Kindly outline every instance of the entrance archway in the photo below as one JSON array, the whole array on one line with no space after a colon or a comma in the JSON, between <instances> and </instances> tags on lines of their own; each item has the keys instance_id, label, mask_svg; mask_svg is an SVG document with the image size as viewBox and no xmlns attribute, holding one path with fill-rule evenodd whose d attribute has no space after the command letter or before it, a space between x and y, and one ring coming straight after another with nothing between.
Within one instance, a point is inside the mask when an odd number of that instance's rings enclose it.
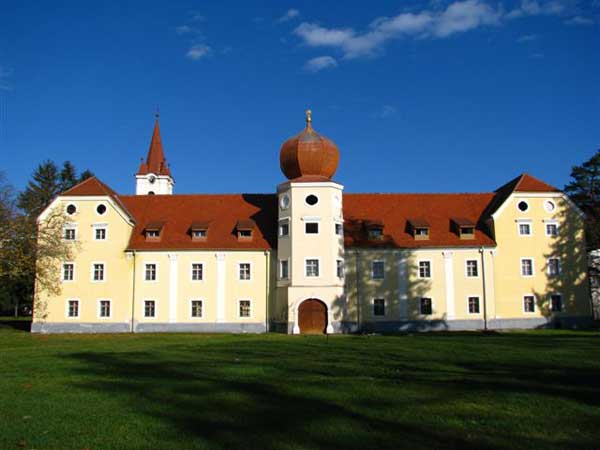
<instances>
[{"instance_id":1,"label":"entrance archway","mask_svg":"<svg viewBox=\"0 0 600 450\"><path fill-rule=\"evenodd\" d=\"M325 334L327 327L327 306L321 301L317 299L307 299L300 304L298 308L298 323L301 334Z\"/></svg>"}]
</instances>

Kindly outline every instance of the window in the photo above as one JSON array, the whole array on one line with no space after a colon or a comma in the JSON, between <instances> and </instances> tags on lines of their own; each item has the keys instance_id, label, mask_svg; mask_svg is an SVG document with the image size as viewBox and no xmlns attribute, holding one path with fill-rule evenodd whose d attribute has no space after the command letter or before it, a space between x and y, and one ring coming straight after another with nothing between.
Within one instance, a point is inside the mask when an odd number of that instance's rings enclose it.
<instances>
[{"instance_id":1,"label":"window","mask_svg":"<svg viewBox=\"0 0 600 450\"><path fill-rule=\"evenodd\" d=\"M239 266L239 280L250 280L251 278L251 264L249 263L240 263Z\"/></svg>"},{"instance_id":2,"label":"window","mask_svg":"<svg viewBox=\"0 0 600 450\"><path fill-rule=\"evenodd\" d=\"M556 223L546 223L546 235L549 236L557 236L558 234L558 224Z\"/></svg>"},{"instance_id":3,"label":"window","mask_svg":"<svg viewBox=\"0 0 600 450\"><path fill-rule=\"evenodd\" d=\"M420 314L423 315L431 315L432 313L432 300L433 299L424 297L420 299L420 305L419 303L420 309Z\"/></svg>"},{"instance_id":4,"label":"window","mask_svg":"<svg viewBox=\"0 0 600 450\"><path fill-rule=\"evenodd\" d=\"M551 312L561 312L563 308L562 300L562 296L559 294L552 294L550 300L550 308Z\"/></svg>"},{"instance_id":5,"label":"window","mask_svg":"<svg viewBox=\"0 0 600 450\"><path fill-rule=\"evenodd\" d=\"M243 238L248 239L252 238L252 230L239 230L238 233L238 238Z\"/></svg>"},{"instance_id":6,"label":"window","mask_svg":"<svg viewBox=\"0 0 600 450\"><path fill-rule=\"evenodd\" d=\"M76 228L70 227L64 229L64 240L75 240L76 238Z\"/></svg>"},{"instance_id":7,"label":"window","mask_svg":"<svg viewBox=\"0 0 600 450\"><path fill-rule=\"evenodd\" d=\"M527 202L525 201L520 201L517 205L518 209L522 212L526 212L529 208L529 206Z\"/></svg>"},{"instance_id":8,"label":"window","mask_svg":"<svg viewBox=\"0 0 600 450\"><path fill-rule=\"evenodd\" d=\"M525 258L521 260L521 275L524 276L533 276L534 269L533 268L533 260L531 259Z\"/></svg>"},{"instance_id":9,"label":"window","mask_svg":"<svg viewBox=\"0 0 600 450\"><path fill-rule=\"evenodd\" d=\"M317 259L307 259L306 262L306 277L319 277L319 260Z\"/></svg>"},{"instance_id":10,"label":"window","mask_svg":"<svg viewBox=\"0 0 600 450\"><path fill-rule=\"evenodd\" d=\"M239 317L242 318L247 318L251 317L251 301L249 300L239 300Z\"/></svg>"},{"instance_id":11,"label":"window","mask_svg":"<svg viewBox=\"0 0 600 450\"><path fill-rule=\"evenodd\" d=\"M368 231L368 236L369 240L381 240L383 237L383 232L382 228L370 228Z\"/></svg>"},{"instance_id":12,"label":"window","mask_svg":"<svg viewBox=\"0 0 600 450\"><path fill-rule=\"evenodd\" d=\"M312 194L310 195L308 195L305 200L308 205L313 206L317 204L319 200L318 201L318 197Z\"/></svg>"},{"instance_id":13,"label":"window","mask_svg":"<svg viewBox=\"0 0 600 450\"><path fill-rule=\"evenodd\" d=\"M146 238L159 238L160 234L159 230L147 230L146 233Z\"/></svg>"},{"instance_id":14,"label":"window","mask_svg":"<svg viewBox=\"0 0 600 450\"><path fill-rule=\"evenodd\" d=\"M340 236L343 235L343 227L341 223L335 223L335 234Z\"/></svg>"},{"instance_id":15,"label":"window","mask_svg":"<svg viewBox=\"0 0 600 450\"><path fill-rule=\"evenodd\" d=\"M93 266L93 281L104 281L105 277L105 268L104 263L94 263Z\"/></svg>"},{"instance_id":16,"label":"window","mask_svg":"<svg viewBox=\"0 0 600 450\"><path fill-rule=\"evenodd\" d=\"M544 204L544 209L548 212L550 213L554 211L556 207L553 201L546 201Z\"/></svg>"},{"instance_id":17,"label":"window","mask_svg":"<svg viewBox=\"0 0 600 450\"><path fill-rule=\"evenodd\" d=\"M98 215L103 215L106 213L107 209L106 205L102 204L101 204L97 206L96 211Z\"/></svg>"},{"instance_id":18,"label":"window","mask_svg":"<svg viewBox=\"0 0 600 450\"><path fill-rule=\"evenodd\" d=\"M111 314L111 302L108 300L101 300L99 303L99 317L102 318L110 318Z\"/></svg>"},{"instance_id":19,"label":"window","mask_svg":"<svg viewBox=\"0 0 600 450\"><path fill-rule=\"evenodd\" d=\"M547 272L549 276L556 276L560 275L561 270L560 266L560 262L559 258L553 257L554 258L549 258L548 261Z\"/></svg>"},{"instance_id":20,"label":"window","mask_svg":"<svg viewBox=\"0 0 600 450\"><path fill-rule=\"evenodd\" d=\"M63 266L63 281L73 281L74 279L74 264L72 263L64 263Z\"/></svg>"},{"instance_id":21,"label":"window","mask_svg":"<svg viewBox=\"0 0 600 450\"><path fill-rule=\"evenodd\" d=\"M532 313L535 312L535 297L532 295L527 295L523 297L524 305L523 303L524 312L528 313Z\"/></svg>"},{"instance_id":22,"label":"window","mask_svg":"<svg viewBox=\"0 0 600 450\"><path fill-rule=\"evenodd\" d=\"M472 226L461 226L460 229L460 237L463 239L474 239L475 228Z\"/></svg>"},{"instance_id":23,"label":"window","mask_svg":"<svg viewBox=\"0 0 600 450\"><path fill-rule=\"evenodd\" d=\"M79 301L77 300L69 300L68 303L67 313L68 317L73 318L75 318L79 317Z\"/></svg>"},{"instance_id":24,"label":"window","mask_svg":"<svg viewBox=\"0 0 600 450\"><path fill-rule=\"evenodd\" d=\"M191 317L194 318L202 318L203 316L203 301L201 300L192 300L191 303Z\"/></svg>"},{"instance_id":25,"label":"window","mask_svg":"<svg viewBox=\"0 0 600 450\"><path fill-rule=\"evenodd\" d=\"M479 314L480 312L480 306L479 297L474 296L472 297L468 297L468 310L469 314Z\"/></svg>"},{"instance_id":26,"label":"window","mask_svg":"<svg viewBox=\"0 0 600 450\"><path fill-rule=\"evenodd\" d=\"M344 278L344 261L339 259L336 262L336 271L337 277L341 279Z\"/></svg>"},{"instance_id":27,"label":"window","mask_svg":"<svg viewBox=\"0 0 600 450\"><path fill-rule=\"evenodd\" d=\"M290 203L290 199L288 195L283 195L280 200L280 208L284 210L288 208Z\"/></svg>"},{"instance_id":28,"label":"window","mask_svg":"<svg viewBox=\"0 0 600 450\"><path fill-rule=\"evenodd\" d=\"M156 281L157 277L157 265L154 263L148 263L146 264L145 265L145 278L144 276L145 281Z\"/></svg>"},{"instance_id":29,"label":"window","mask_svg":"<svg viewBox=\"0 0 600 450\"><path fill-rule=\"evenodd\" d=\"M531 223L521 222L519 224L518 222L518 227L519 235L523 236L527 236L531 235Z\"/></svg>"},{"instance_id":30,"label":"window","mask_svg":"<svg viewBox=\"0 0 600 450\"><path fill-rule=\"evenodd\" d=\"M95 228L94 239L97 240L106 240L106 228L102 227L97 227L99 228Z\"/></svg>"},{"instance_id":31,"label":"window","mask_svg":"<svg viewBox=\"0 0 600 450\"><path fill-rule=\"evenodd\" d=\"M144 303L144 317L149 318L153 318L155 317L156 309L156 304L154 300L145 300Z\"/></svg>"},{"instance_id":32,"label":"window","mask_svg":"<svg viewBox=\"0 0 600 450\"><path fill-rule=\"evenodd\" d=\"M478 277L478 261L476 260L467 260L466 263L466 273L467 277Z\"/></svg>"},{"instance_id":33,"label":"window","mask_svg":"<svg viewBox=\"0 0 600 450\"><path fill-rule=\"evenodd\" d=\"M384 271L385 273L384 261L373 261L372 264L372 279L384 279Z\"/></svg>"},{"instance_id":34,"label":"window","mask_svg":"<svg viewBox=\"0 0 600 450\"><path fill-rule=\"evenodd\" d=\"M73 204L69 204L66 209L67 214L70 215L74 215L77 211L77 209L75 205Z\"/></svg>"},{"instance_id":35,"label":"window","mask_svg":"<svg viewBox=\"0 0 600 450\"><path fill-rule=\"evenodd\" d=\"M373 315L376 316L385 316L385 300L382 298L377 298L373 300Z\"/></svg>"},{"instance_id":36,"label":"window","mask_svg":"<svg viewBox=\"0 0 600 450\"><path fill-rule=\"evenodd\" d=\"M430 278L431 276L431 262L429 261L420 261L418 264L418 274L419 278Z\"/></svg>"},{"instance_id":37,"label":"window","mask_svg":"<svg viewBox=\"0 0 600 450\"><path fill-rule=\"evenodd\" d=\"M414 233L416 237L418 237L425 238L429 236L429 229L424 227L417 227L414 229Z\"/></svg>"},{"instance_id":38,"label":"window","mask_svg":"<svg viewBox=\"0 0 600 450\"><path fill-rule=\"evenodd\" d=\"M317 222L309 222L305 223L305 233L308 234L318 234L319 232L319 223Z\"/></svg>"},{"instance_id":39,"label":"window","mask_svg":"<svg viewBox=\"0 0 600 450\"><path fill-rule=\"evenodd\" d=\"M288 260L280 260L280 279L288 279L289 277L289 264Z\"/></svg>"},{"instance_id":40,"label":"window","mask_svg":"<svg viewBox=\"0 0 600 450\"><path fill-rule=\"evenodd\" d=\"M192 271L191 273L192 281L202 281L203 279L203 264L201 263L192 263Z\"/></svg>"},{"instance_id":41,"label":"window","mask_svg":"<svg viewBox=\"0 0 600 450\"><path fill-rule=\"evenodd\" d=\"M203 230L197 229L199 230L192 230L192 238L197 240L201 240L206 239L207 235L207 230Z\"/></svg>"},{"instance_id":42,"label":"window","mask_svg":"<svg viewBox=\"0 0 600 450\"><path fill-rule=\"evenodd\" d=\"M289 222L285 221L286 222L281 222L279 226L279 234L281 237L288 236L289 234Z\"/></svg>"}]
</instances>

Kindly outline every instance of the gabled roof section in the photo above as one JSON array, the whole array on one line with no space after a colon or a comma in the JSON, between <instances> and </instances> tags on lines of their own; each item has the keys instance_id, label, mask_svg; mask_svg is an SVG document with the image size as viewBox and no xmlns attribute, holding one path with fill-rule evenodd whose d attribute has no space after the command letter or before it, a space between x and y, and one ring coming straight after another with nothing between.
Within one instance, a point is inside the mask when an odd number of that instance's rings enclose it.
<instances>
[{"instance_id":1,"label":"gabled roof section","mask_svg":"<svg viewBox=\"0 0 600 450\"><path fill-rule=\"evenodd\" d=\"M143 159L137 174L140 175L146 175L150 173L157 175L164 175L171 176L170 169L167 164L164 154L160 132L158 116L157 115L155 122L154 128L146 160L144 163Z\"/></svg>"}]
</instances>

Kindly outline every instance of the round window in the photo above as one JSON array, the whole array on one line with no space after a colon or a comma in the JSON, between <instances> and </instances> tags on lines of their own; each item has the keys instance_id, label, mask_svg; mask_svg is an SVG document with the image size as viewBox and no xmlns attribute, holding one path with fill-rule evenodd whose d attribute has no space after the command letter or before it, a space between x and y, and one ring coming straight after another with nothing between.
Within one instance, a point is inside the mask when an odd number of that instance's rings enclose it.
<instances>
[{"instance_id":1,"label":"round window","mask_svg":"<svg viewBox=\"0 0 600 450\"><path fill-rule=\"evenodd\" d=\"M523 212L527 211L529 207L528 203L525 201L520 201L517 206L520 211Z\"/></svg>"},{"instance_id":2,"label":"round window","mask_svg":"<svg viewBox=\"0 0 600 450\"><path fill-rule=\"evenodd\" d=\"M149 180L150 184L154 184L156 180L156 177L152 175L151 175L148 180Z\"/></svg>"},{"instance_id":3,"label":"round window","mask_svg":"<svg viewBox=\"0 0 600 450\"><path fill-rule=\"evenodd\" d=\"M289 207L290 201L289 196L287 195L283 195L280 200L280 203L281 209L286 209Z\"/></svg>"},{"instance_id":4,"label":"round window","mask_svg":"<svg viewBox=\"0 0 600 450\"><path fill-rule=\"evenodd\" d=\"M107 207L103 204L101 204L97 206L96 210L99 215L102 215L106 213L107 209Z\"/></svg>"},{"instance_id":5,"label":"round window","mask_svg":"<svg viewBox=\"0 0 600 450\"><path fill-rule=\"evenodd\" d=\"M318 197L312 194L310 195L308 195L305 200L308 205L313 206L317 204L318 202Z\"/></svg>"},{"instance_id":6,"label":"round window","mask_svg":"<svg viewBox=\"0 0 600 450\"><path fill-rule=\"evenodd\" d=\"M68 215L72 215L76 213L77 211L77 209L75 205L73 204L69 204L66 209L66 211Z\"/></svg>"},{"instance_id":7,"label":"round window","mask_svg":"<svg viewBox=\"0 0 600 450\"><path fill-rule=\"evenodd\" d=\"M552 212L554 211L556 207L554 203L555 202L550 201L546 201L544 205L545 210L548 212Z\"/></svg>"}]
</instances>

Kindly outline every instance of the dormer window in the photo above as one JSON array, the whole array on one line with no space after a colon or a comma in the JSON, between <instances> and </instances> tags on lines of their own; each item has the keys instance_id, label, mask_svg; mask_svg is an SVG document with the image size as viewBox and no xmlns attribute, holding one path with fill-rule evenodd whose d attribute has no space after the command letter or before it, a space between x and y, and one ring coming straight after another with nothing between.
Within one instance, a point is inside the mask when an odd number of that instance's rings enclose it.
<instances>
[{"instance_id":1,"label":"dormer window","mask_svg":"<svg viewBox=\"0 0 600 450\"><path fill-rule=\"evenodd\" d=\"M254 229L256 225L254 221L250 219L245 219L243 220L238 220L236 227L237 233L238 241L252 241Z\"/></svg>"},{"instance_id":2,"label":"dormer window","mask_svg":"<svg viewBox=\"0 0 600 450\"><path fill-rule=\"evenodd\" d=\"M466 240L475 238L475 223L469 219L463 218L452 218L452 224L454 229L457 233L461 239L466 239Z\"/></svg>"},{"instance_id":3,"label":"dormer window","mask_svg":"<svg viewBox=\"0 0 600 450\"><path fill-rule=\"evenodd\" d=\"M409 224L412 231L413 236L415 240L428 240L430 235L430 226L428 222L424 219L410 219Z\"/></svg>"},{"instance_id":4,"label":"dormer window","mask_svg":"<svg viewBox=\"0 0 600 450\"><path fill-rule=\"evenodd\" d=\"M147 241L159 241L161 237L162 227L163 229L164 223L162 222L150 222L145 226L144 231L145 236Z\"/></svg>"},{"instance_id":5,"label":"dormer window","mask_svg":"<svg viewBox=\"0 0 600 450\"><path fill-rule=\"evenodd\" d=\"M193 221L190 227L190 231L191 237L193 241L205 241L207 238L207 233L209 225L208 221Z\"/></svg>"},{"instance_id":6,"label":"dormer window","mask_svg":"<svg viewBox=\"0 0 600 450\"><path fill-rule=\"evenodd\" d=\"M366 221L365 226L367 231L367 235L369 240L383 240L383 222L379 221Z\"/></svg>"}]
</instances>

